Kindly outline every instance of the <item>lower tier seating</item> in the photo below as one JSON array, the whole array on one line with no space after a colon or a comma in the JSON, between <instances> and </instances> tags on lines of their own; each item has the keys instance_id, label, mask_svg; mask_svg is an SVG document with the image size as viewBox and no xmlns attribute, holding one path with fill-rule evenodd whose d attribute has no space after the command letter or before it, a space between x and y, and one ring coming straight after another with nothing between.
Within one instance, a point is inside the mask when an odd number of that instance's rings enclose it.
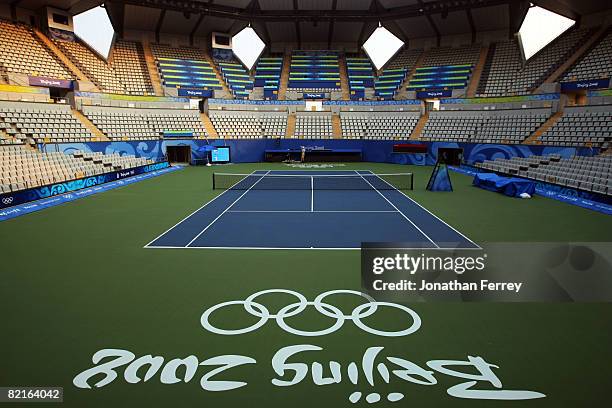
<instances>
[{"instance_id":1,"label":"lower tier seating","mask_svg":"<svg viewBox=\"0 0 612 408\"><path fill-rule=\"evenodd\" d=\"M263 138L267 137L271 138L284 137L286 132L287 122L287 115L283 113L277 113L231 112L216 113L210 112L210 118L219 136L223 138Z\"/></svg>"},{"instance_id":2,"label":"lower tier seating","mask_svg":"<svg viewBox=\"0 0 612 408\"><path fill-rule=\"evenodd\" d=\"M0 131L4 131L8 135L22 142L31 141L38 143L73 142L90 140L94 135L73 115L70 106L52 104L0 102Z\"/></svg>"},{"instance_id":3,"label":"lower tier seating","mask_svg":"<svg viewBox=\"0 0 612 408\"><path fill-rule=\"evenodd\" d=\"M405 139L409 138L419 119L419 112L379 112L377 113L341 113L340 117L343 137L351 139Z\"/></svg>"},{"instance_id":4,"label":"lower tier seating","mask_svg":"<svg viewBox=\"0 0 612 408\"><path fill-rule=\"evenodd\" d=\"M83 112L92 122L98 128L108 137L115 140L137 140L158 139L163 137L165 131L181 131L192 132L194 137L203 137L207 136L204 125L200 119L199 112L195 110L136 109L89 107L84 107Z\"/></svg>"},{"instance_id":5,"label":"lower tier seating","mask_svg":"<svg viewBox=\"0 0 612 408\"><path fill-rule=\"evenodd\" d=\"M566 108L562 117L555 125L547 130L540 138L540 142L545 145L554 145L581 146L588 145L602 147L608 147L612 141L612 106L599 106L595 107L574 107Z\"/></svg>"},{"instance_id":6,"label":"lower tier seating","mask_svg":"<svg viewBox=\"0 0 612 408\"><path fill-rule=\"evenodd\" d=\"M515 175L546 182L612 196L612 155L589 157L577 156L567 159L554 155L548 156L531 156L527 158L517 157L510 159L487 160L475 166L482 168L507 174Z\"/></svg>"},{"instance_id":7,"label":"lower tier seating","mask_svg":"<svg viewBox=\"0 0 612 408\"><path fill-rule=\"evenodd\" d=\"M73 155L69 155L58 152L43 153L22 145L0 146L0 193L6 193L91 176L102 174L107 172L129 168L151 163L152 161L132 156L106 155L99 153L87 153L77 152Z\"/></svg>"},{"instance_id":8,"label":"lower tier seating","mask_svg":"<svg viewBox=\"0 0 612 408\"><path fill-rule=\"evenodd\" d=\"M331 138L333 134L332 117L328 114L320 114L316 115L296 115L296 125L294 137L308 139L320 139Z\"/></svg>"}]
</instances>

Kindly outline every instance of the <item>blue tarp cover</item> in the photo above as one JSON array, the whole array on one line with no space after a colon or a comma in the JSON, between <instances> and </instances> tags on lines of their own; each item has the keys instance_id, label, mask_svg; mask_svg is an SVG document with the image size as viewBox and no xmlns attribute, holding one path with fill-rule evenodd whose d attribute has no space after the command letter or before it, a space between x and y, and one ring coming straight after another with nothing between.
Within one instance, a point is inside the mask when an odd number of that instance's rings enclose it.
<instances>
[{"instance_id":1,"label":"blue tarp cover","mask_svg":"<svg viewBox=\"0 0 612 408\"><path fill-rule=\"evenodd\" d=\"M533 195L535 192L536 183L535 182L520 178L512 178L499 176L493 173L477 173L473 181L473 185L487 190L502 193L511 197L519 197L521 193L526 193Z\"/></svg>"}]
</instances>

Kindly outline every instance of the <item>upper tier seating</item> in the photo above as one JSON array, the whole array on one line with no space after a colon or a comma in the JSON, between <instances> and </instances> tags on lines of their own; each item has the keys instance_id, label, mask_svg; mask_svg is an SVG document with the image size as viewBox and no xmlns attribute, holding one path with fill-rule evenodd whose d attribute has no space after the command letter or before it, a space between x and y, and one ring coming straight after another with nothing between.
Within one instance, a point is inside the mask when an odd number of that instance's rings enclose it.
<instances>
[{"instance_id":1,"label":"upper tier seating","mask_svg":"<svg viewBox=\"0 0 612 408\"><path fill-rule=\"evenodd\" d=\"M380 76L376 79L374 84L375 94L379 99L389 100L393 99L397 91L401 86L407 75L407 70L403 68L384 69Z\"/></svg>"},{"instance_id":2,"label":"upper tier seating","mask_svg":"<svg viewBox=\"0 0 612 408\"><path fill-rule=\"evenodd\" d=\"M55 43L70 60L103 92L125 94L126 89L117 76L113 68L103 59L84 44L78 41L69 41L55 40Z\"/></svg>"},{"instance_id":3,"label":"upper tier seating","mask_svg":"<svg viewBox=\"0 0 612 408\"><path fill-rule=\"evenodd\" d=\"M489 53L483 70L477 92L477 96L500 96L507 95L514 79L521 66L521 56L519 47L516 40L495 43L490 45Z\"/></svg>"},{"instance_id":4,"label":"upper tier seating","mask_svg":"<svg viewBox=\"0 0 612 408\"><path fill-rule=\"evenodd\" d=\"M74 79L73 74L49 51L39 41L31 31L31 29L21 24L15 24L0 20L0 70L4 70L7 72L46 77L58 79Z\"/></svg>"},{"instance_id":5,"label":"upper tier seating","mask_svg":"<svg viewBox=\"0 0 612 408\"><path fill-rule=\"evenodd\" d=\"M210 118L219 136L223 138L276 138L285 136L287 124L287 117L286 113L267 112L223 112L223 113L211 111Z\"/></svg>"},{"instance_id":6,"label":"upper tier seating","mask_svg":"<svg viewBox=\"0 0 612 408\"><path fill-rule=\"evenodd\" d=\"M419 112L374 112L370 113L358 112L341 112L340 117L343 137L351 139L372 139L376 140L385 139L405 139L409 138L419 119Z\"/></svg>"},{"instance_id":7,"label":"upper tier seating","mask_svg":"<svg viewBox=\"0 0 612 408\"><path fill-rule=\"evenodd\" d=\"M527 158L515 157L511 159L503 159L487 160L482 163L476 164L477 167L498 172L520 176L550 183L612 196L612 156L581 157L577 156L567 159L553 155L549 156L531 156Z\"/></svg>"},{"instance_id":8,"label":"upper tier seating","mask_svg":"<svg viewBox=\"0 0 612 408\"><path fill-rule=\"evenodd\" d=\"M612 74L612 29L609 29L607 34L602 40L567 71L563 77L562 81L570 81L585 80L603 78L609 78Z\"/></svg>"},{"instance_id":9,"label":"upper tier seating","mask_svg":"<svg viewBox=\"0 0 612 408\"><path fill-rule=\"evenodd\" d=\"M465 88L469 81L473 66L470 64L465 64L461 65L450 65L430 67L421 67L417 68L407 87L408 90L424 90L447 89L458 89Z\"/></svg>"},{"instance_id":10,"label":"upper tier seating","mask_svg":"<svg viewBox=\"0 0 612 408\"><path fill-rule=\"evenodd\" d=\"M552 127L547 130L540 138L541 143L545 145L554 145L581 146L585 145L608 147L612 141L612 106L599 106L595 107L567 107L561 119Z\"/></svg>"},{"instance_id":11,"label":"upper tier seating","mask_svg":"<svg viewBox=\"0 0 612 408\"><path fill-rule=\"evenodd\" d=\"M69 106L63 105L32 103L19 103L1 102L0 107L0 130L4 130L7 134L25 143L29 138L38 143L70 142L87 141L93 137L92 133L73 115Z\"/></svg>"},{"instance_id":12,"label":"upper tier seating","mask_svg":"<svg viewBox=\"0 0 612 408\"><path fill-rule=\"evenodd\" d=\"M429 119L422 132L420 139L434 141L450 141L484 143L494 143L517 144L522 142L543 124L549 116L549 112L545 109L531 109L529 110L465 111L438 111L430 112Z\"/></svg>"},{"instance_id":13,"label":"upper tier seating","mask_svg":"<svg viewBox=\"0 0 612 408\"><path fill-rule=\"evenodd\" d=\"M280 82L283 63L283 57L261 57L258 61L255 68L255 77L254 86L264 88L264 93L263 95L264 99L269 99L276 100L278 96L278 91L280 87Z\"/></svg>"},{"instance_id":14,"label":"upper tier seating","mask_svg":"<svg viewBox=\"0 0 612 408\"><path fill-rule=\"evenodd\" d=\"M468 45L470 46L454 47L437 47L426 51L421 67L428 67L450 65L470 65L474 66L477 64L480 53L481 47L480 45Z\"/></svg>"},{"instance_id":15,"label":"upper tier seating","mask_svg":"<svg viewBox=\"0 0 612 408\"><path fill-rule=\"evenodd\" d=\"M350 93L350 98L353 100L363 99L365 95L365 89L374 87L374 69L372 64L368 58L362 57L347 57L346 62L349 85Z\"/></svg>"},{"instance_id":16,"label":"upper tier seating","mask_svg":"<svg viewBox=\"0 0 612 408\"><path fill-rule=\"evenodd\" d=\"M207 136L204 125L200 119L199 112L194 110L135 109L91 107L84 107L83 112L92 122L98 128L108 137L115 140L137 140L158 139L162 137L165 131L181 131L192 132L194 137L203 137Z\"/></svg>"},{"instance_id":17,"label":"upper tier seating","mask_svg":"<svg viewBox=\"0 0 612 408\"><path fill-rule=\"evenodd\" d=\"M225 60L216 62L224 79L235 98L242 99L247 99L254 86L254 82L251 78L248 71L244 67L242 64L236 61Z\"/></svg>"},{"instance_id":18,"label":"upper tier seating","mask_svg":"<svg viewBox=\"0 0 612 408\"><path fill-rule=\"evenodd\" d=\"M410 72L415 66L419 57L423 53L423 49L402 49L389 63L387 68L392 69L402 68Z\"/></svg>"},{"instance_id":19,"label":"upper tier seating","mask_svg":"<svg viewBox=\"0 0 612 408\"><path fill-rule=\"evenodd\" d=\"M67 155L60 152L43 153L30 149L23 145L13 145L11 146L0 146L0 193L7 193L80 178L97 175L116 170L125 169L152 163L152 161L142 158L137 158L133 156L105 155L101 153L87 153L77 152L73 155Z\"/></svg>"},{"instance_id":20,"label":"upper tier seating","mask_svg":"<svg viewBox=\"0 0 612 408\"><path fill-rule=\"evenodd\" d=\"M319 114L315 115L303 114L296 114L296 125L294 138L315 139L331 138L333 134L332 117L328 114Z\"/></svg>"},{"instance_id":21,"label":"upper tier seating","mask_svg":"<svg viewBox=\"0 0 612 408\"><path fill-rule=\"evenodd\" d=\"M152 53L156 60L157 67L163 85L171 88L180 87L197 88L218 90L223 88L220 83L213 68L208 61L203 50L197 48L187 47L174 47L163 44L157 44L153 43L151 46Z\"/></svg>"},{"instance_id":22,"label":"upper tier seating","mask_svg":"<svg viewBox=\"0 0 612 408\"><path fill-rule=\"evenodd\" d=\"M326 52L306 51L294 51L292 55L288 86L289 89L320 89L324 91L328 91L340 88L340 75L338 57L338 53L330 51Z\"/></svg>"},{"instance_id":23,"label":"upper tier seating","mask_svg":"<svg viewBox=\"0 0 612 408\"><path fill-rule=\"evenodd\" d=\"M124 85L128 94L133 95L155 95L154 91L147 67L143 49L141 43L121 40L115 43L112 53L112 66L118 78Z\"/></svg>"},{"instance_id":24,"label":"upper tier seating","mask_svg":"<svg viewBox=\"0 0 612 408\"><path fill-rule=\"evenodd\" d=\"M556 39L527 61L524 67L518 71L515 77L511 79L507 88L509 93L520 95L528 94L542 84L546 78L573 54L582 43L593 31L589 29L569 29L568 31Z\"/></svg>"}]
</instances>

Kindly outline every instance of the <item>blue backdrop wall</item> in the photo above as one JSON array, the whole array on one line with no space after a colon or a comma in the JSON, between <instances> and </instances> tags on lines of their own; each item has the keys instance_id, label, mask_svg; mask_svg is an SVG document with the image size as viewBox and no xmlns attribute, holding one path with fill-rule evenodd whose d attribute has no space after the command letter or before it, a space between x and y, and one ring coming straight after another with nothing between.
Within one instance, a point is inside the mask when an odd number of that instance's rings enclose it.
<instances>
[{"instance_id":1,"label":"blue backdrop wall","mask_svg":"<svg viewBox=\"0 0 612 408\"><path fill-rule=\"evenodd\" d=\"M592 156L599 153L598 148L552 147L524 145L475 144L469 143L425 142L429 152L421 154L396 154L391 151L395 141L351 140L319 140L285 139L229 140L210 140L179 139L175 140L104 142L49 144L39 146L44 151L58 151L70 154L78 150L88 152L101 152L107 154L118 153L122 156L126 154L158 160L164 157L167 146L191 146L192 158L203 158L212 146L230 146L231 150L232 162L259 162L264 160L264 152L268 149L298 148L302 146L323 146L327 148L362 149L364 161L419 165L435 165L438 147L463 147L466 161L472 163L499 158L526 157L533 155L558 154L564 157L579 156Z\"/></svg>"}]
</instances>

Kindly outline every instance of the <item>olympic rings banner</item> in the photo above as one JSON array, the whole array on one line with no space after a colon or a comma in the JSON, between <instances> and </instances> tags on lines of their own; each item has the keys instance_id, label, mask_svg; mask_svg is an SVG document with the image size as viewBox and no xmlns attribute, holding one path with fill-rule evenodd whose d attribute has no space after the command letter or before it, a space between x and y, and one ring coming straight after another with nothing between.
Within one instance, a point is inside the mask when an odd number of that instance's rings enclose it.
<instances>
[{"instance_id":1,"label":"olympic rings banner","mask_svg":"<svg viewBox=\"0 0 612 408\"><path fill-rule=\"evenodd\" d=\"M518 401L545 398L545 394L537 391L504 389L502 381L493 370L499 368L498 364L489 362L479 355L460 359L432 359L421 365L398 356L387 355L384 346L376 345L366 347L362 355L352 361L322 361L324 348L318 345L303 343L305 336L314 339L342 332L349 321L371 339L383 340L390 337L409 337L421 329L422 319L416 311L404 305L377 301L368 295L354 290L344 289L330 290L320 294L311 301L304 295L294 290L278 288L259 291L241 300L231 299L206 307L201 315L200 323L206 336L234 336L249 335L249 341L258 341L254 337L267 325L276 325L265 330L277 329L283 337L292 336L301 343L286 345L271 353L270 361L260 361L248 355L239 354L230 350L228 354L202 358L195 355L180 356L171 358L150 354L139 356L125 349L105 348L93 353L91 366L73 377L73 385L78 388L98 392L115 382L134 384L157 382L168 385L191 383L197 375L202 392L229 392L249 386L246 367L259 366L252 373L259 378L268 366L270 392L309 383L318 388L316 395L333 407L347 401L353 404L365 402L371 405L382 401L393 403L407 399L406 386L435 386L453 383L440 394L462 399ZM403 314L399 318L402 328L396 331L388 331L366 324L363 319L374 316L383 308L397 309ZM324 319L332 319L331 325L321 330L306 331L290 326L286 319L299 320L310 306ZM211 323L217 313L225 313L231 310L243 316L257 318L256 322L241 328L220 327ZM294 297L295 301L283 306L274 314L263 302L263 296L267 297L277 295ZM352 296L363 302L347 313L332 298ZM344 397L324 392L344 383L355 390ZM387 391L377 390L377 384L382 384ZM256 389L260 393L268 390ZM316 361L308 363L315 356Z\"/></svg>"}]
</instances>

